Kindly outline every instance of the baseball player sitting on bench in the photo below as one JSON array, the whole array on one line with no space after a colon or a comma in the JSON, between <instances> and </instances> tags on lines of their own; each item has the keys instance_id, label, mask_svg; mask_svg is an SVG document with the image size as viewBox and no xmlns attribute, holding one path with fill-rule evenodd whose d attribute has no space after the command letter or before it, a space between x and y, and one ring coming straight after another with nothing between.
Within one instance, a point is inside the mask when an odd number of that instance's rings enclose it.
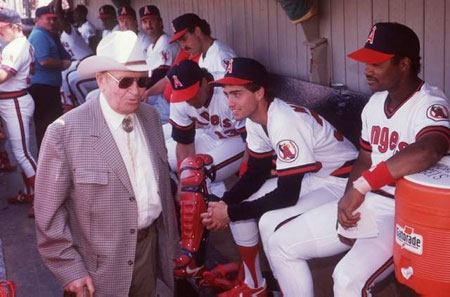
<instances>
[{"instance_id":1,"label":"baseball player sitting on bench","mask_svg":"<svg viewBox=\"0 0 450 297\"><path fill-rule=\"evenodd\" d=\"M182 171L185 166L180 164L199 163L199 175L203 165L212 165L211 175L208 180L208 187L214 194L222 196L223 192L218 193L211 189L209 182L215 183L222 181L238 171L245 149L245 123L234 119L226 98L221 90L209 84L213 79L212 75L204 69L200 68L196 62L189 60L184 60L170 69L167 75L173 89L170 105L170 123L162 126L165 133L169 164L173 172ZM199 276L202 270L196 270L195 263L191 263L187 270L193 273L176 271L176 276ZM185 204L181 200L181 228L184 233L187 224L192 224L192 222L185 223L183 213ZM208 158L199 162L197 154L209 154ZM180 263L188 260L186 256L181 259L177 258L177 266L187 266ZM186 251L197 251L198 247L193 246L189 247L183 246ZM198 213L199 233L203 230ZM198 186L205 181L200 178L197 185L189 186ZM183 178L180 178L180 183L183 184ZM196 238L202 237L195 234ZM186 167L196 167L192 165Z\"/></svg>"},{"instance_id":2,"label":"baseball player sitting on bench","mask_svg":"<svg viewBox=\"0 0 450 297\"><path fill-rule=\"evenodd\" d=\"M268 79L265 67L253 59L239 57L231 59L224 77L211 83L222 86L235 120L246 120L247 142L249 157L247 170L230 191L226 192L221 202L209 202L207 212L202 214L204 224L208 229L215 230L224 228L229 224L245 267L245 279L243 283L217 296L224 297L253 296L261 297L266 295L266 285L261 273L258 256L259 252L258 219L264 214L272 210L281 209L276 215L268 214L264 223L259 223L260 233L273 233L286 219L297 216L327 202L337 200L343 193L352 164L357 155L355 147L327 121L315 112L303 107L287 103L273 96L268 88ZM276 157L276 170L278 177L270 178L274 153ZM262 237L266 254L271 252L267 250L266 243Z\"/></svg>"},{"instance_id":3,"label":"baseball player sitting on bench","mask_svg":"<svg viewBox=\"0 0 450 297\"><path fill-rule=\"evenodd\" d=\"M422 81L418 76L420 69L420 45L417 36L409 27L396 23L377 23L372 28L364 47L350 54L349 57L366 64L365 73L370 88L374 93L362 112L361 150L349 178L346 193L339 201L324 205L294 219L274 233L268 240L269 255L273 270L286 297L314 297L312 277L306 260L317 257L326 257L349 250L337 265L333 273L335 297L350 297L371 296L370 291L373 285L387 276L393 271L394 219L395 199L394 201L395 180L403 176L425 170L436 163L441 157L449 151L450 135L449 102L442 91ZM263 215L262 221L272 219ZM336 231L336 220L340 225Z\"/></svg>"}]
</instances>

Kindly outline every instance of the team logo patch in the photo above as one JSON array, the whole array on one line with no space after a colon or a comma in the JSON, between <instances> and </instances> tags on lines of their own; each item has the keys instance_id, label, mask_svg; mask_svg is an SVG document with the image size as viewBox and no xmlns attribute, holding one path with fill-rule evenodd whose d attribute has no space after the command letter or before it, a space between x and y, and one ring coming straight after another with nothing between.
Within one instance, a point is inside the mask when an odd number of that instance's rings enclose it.
<instances>
[{"instance_id":1,"label":"team logo patch","mask_svg":"<svg viewBox=\"0 0 450 297\"><path fill-rule=\"evenodd\" d=\"M401 225L396 224L396 242L401 248L418 255L422 255L423 251L423 236L419 234L415 233L413 228L405 225L404 227L400 226Z\"/></svg>"},{"instance_id":2,"label":"team logo patch","mask_svg":"<svg viewBox=\"0 0 450 297\"><path fill-rule=\"evenodd\" d=\"M174 76L173 74L172 78L174 82L174 86L176 89L184 87L184 86L175 74Z\"/></svg>"},{"instance_id":3,"label":"team logo patch","mask_svg":"<svg viewBox=\"0 0 450 297\"><path fill-rule=\"evenodd\" d=\"M232 59L226 58L227 59L223 59L222 62L226 69L228 70L228 66L230 62L231 60L232 62Z\"/></svg>"},{"instance_id":4,"label":"team logo patch","mask_svg":"<svg viewBox=\"0 0 450 297\"><path fill-rule=\"evenodd\" d=\"M281 161L288 162L288 163L293 162L297 159L299 152L298 146L297 145L294 141L290 140L283 140L277 143L277 153L278 157Z\"/></svg>"},{"instance_id":5,"label":"team logo patch","mask_svg":"<svg viewBox=\"0 0 450 297\"><path fill-rule=\"evenodd\" d=\"M168 51L161 51L162 60L165 62L167 62L169 59L169 55Z\"/></svg>"},{"instance_id":6,"label":"team logo patch","mask_svg":"<svg viewBox=\"0 0 450 297\"><path fill-rule=\"evenodd\" d=\"M120 15L126 15L127 14L127 10L126 7L123 7L121 11Z\"/></svg>"},{"instance_id":7,"label":"team logo patch","mask_svg":"<svg viewBox=\"0 0 450 297\"><path fill-rule=\"evenodd\" d=\"M233 59L230 59L227 63L226 73L232 73L233 69Z\"/></svg>"},{"instance_id":8,"label":"team logo patch","mask_svg":"<svg viewBox=\"0 0 450 297\"><path fill-rule=\"evenodd\" d=\"M370 42L368 43L373 44L375 35L376 28L377 30L376 26L373 26L370 33L369 34L367 39L366 42Z\"/></svg>"},{"instance_id":9,"label":"team logo patch","mask_svg":"<svg viewBox=\"0 0 450 297\"><path fill-rule=\"evenodd\" d=\"M449 120L449 113L448 108L440 104L435 104L431 106L430 106L427 111L427 117L435 121L442 121Z\"/></svg>"},{"instance_id":10,"label":"team logo patch","mask_svg":"<svg viewBox=\"0 0 450 297\"><path fill-rule=\"evenodd\" d=\"M144 14L145 16L150 14L150 12L148 6L145 6L144 10Z\"/></svg>"}]
</instances>

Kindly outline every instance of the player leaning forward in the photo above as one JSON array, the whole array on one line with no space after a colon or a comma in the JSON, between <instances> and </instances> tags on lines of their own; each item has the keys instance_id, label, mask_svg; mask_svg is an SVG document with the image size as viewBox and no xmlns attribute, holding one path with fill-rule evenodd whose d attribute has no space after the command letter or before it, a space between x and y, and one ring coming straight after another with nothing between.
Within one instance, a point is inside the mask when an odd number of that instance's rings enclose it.
<instances>
[{"instance_id":1,"label":"player leaning forward","mask_svg":"<svg viewBox=\"0 0 450 297\"><path fill-rule=\"evenodd\" d=\"M249 156L248 169L232 189L224 195L221 202L210 202L208 212L202 215L204 224L210 229L216 230L224 227L231 221L230 226L245 266L245 283L218 296L266 296L265 282L261 275L258 257L258 229L257 220L264 214L272 210L281 209L276 215L266 214L267 219L259 223L261 234L271 234L281 222L327 202L337 200L343 193L352 161L358 156L355 147L337 131L334 127L318 114L303 107L290 104L272 96L267 88L267 72L263 65L254 60L246 58L232 58L229 64L224 78L213 82L222 86L235 119L240 120L246 119L247 143ZM271 178L272 160L275 153L277 178ZM263 245L266 246L267 237L263 238Z\"/></svg>"},{"instance_id":2,"label":"player leaning forward","mask_svg":"<svg viewBox=\"0 0 450 297\"><path fill-rule=\"evenodd\" d=\"M333 203L321 206L291 221L281 228L269 239L268 246L270 261L285 297L313 297L312 277L306 261L311 258L329 256L349 250L342 260L338 263L333 273L335 297L348 297L371 296L370 290L373 285L393 271L393 263L392 259L394 234L395 180L403 176L425 170L434 164L449 151L450 136L449 103L442 91L422 81L417 75L420 69L420 45L416 34L408 27L395 23L379 23L374 25L363 48L349 55L349 57L366 64L365 73L370 88L374 93L362 112L361 150L350 175L346 192L337 205ZM342 237L340 242L336 228L336 220L340 223L339 235L356 239L354 244ZM358 229L350 228L358 225Z\"/></svg>"},{"instance_id":3,"label":"player leaning forward","mask_svg":"<svg viewBox=\"0 0 450 297\"><path fill-rule=\"evenodd\" d=\"M30 131L30 121L32 120L34 111L34 102L32 98L26 90L29 85L31 71L34 61L33 48L22 32L22 26L20 16L16 11L8 9L0 9L0 37L3 41L8 42L7 46L3 49L0 68L0 115L4 120L7 126L11 147L15 157L23 172L23 176L25 184L25 191L12 198L8 199L8 203L28 203L33 201L34 197L34 182L36 170L36 162L31 154L30 147L31 140ZM35 214L31 210L30 217Z\"/></svg>"}]
</instances>

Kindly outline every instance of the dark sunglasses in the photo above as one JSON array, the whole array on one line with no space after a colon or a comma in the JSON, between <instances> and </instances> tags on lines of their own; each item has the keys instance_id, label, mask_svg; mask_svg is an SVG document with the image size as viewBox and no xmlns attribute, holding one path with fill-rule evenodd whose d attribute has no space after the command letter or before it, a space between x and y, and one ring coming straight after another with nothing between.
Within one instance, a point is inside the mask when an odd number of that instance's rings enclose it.
<instances>
[{"instance_id":1,"label":"dark sunglasses","mask_svg":"<svg viewBox=\"0 0 450 297\"><path fill-rule=\"evenodd\" d=\"M138 87L141 88L145 88L148 84L150 80L150 78L148 77L123 77L120 79L117 78L108 72L106 73L118 83L118 87L122 89L126 89L132 86L133 82L136 81Z\"/></svg>"}]
</instances>

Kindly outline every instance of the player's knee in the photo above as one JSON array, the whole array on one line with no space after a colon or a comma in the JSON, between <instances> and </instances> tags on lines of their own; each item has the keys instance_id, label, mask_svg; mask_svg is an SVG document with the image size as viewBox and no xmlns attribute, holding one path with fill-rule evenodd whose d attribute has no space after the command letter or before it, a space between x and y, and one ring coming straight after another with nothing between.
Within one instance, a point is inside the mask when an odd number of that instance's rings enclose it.
<instances>
[{"instance_id":1,"label":"player's knee","mask_svg":"<svg viewBox=\"0 0 450 297\"><path fill-rule=\"evenodd\" d=\"M333 278L334 284L333 289L335 297L360 297L364 283L359 279L357 271L352 271L352 269L348 269L345 267L343 267L338 264L335 269L333 273Z\"/></svg>"},{"instance_id":2,"label":"player's knee","mask_svg":"<svg viewBox=\"0 0 450 297\"><path fill-rule=\"evenodd\" d=\"M271 220L271 218L266 212L260 219L258 225L259 231L263 242L267 242L267 241L270 236L274 231L273 220Z\"/></svg>"},{"instance_id":3,"label":"player's knee","mask_svg":"<svg viewBox=\"0 0 450 297\"><path fill-rule=\"evenodd\" d=\"M298 255L295 255L290 252L290 248L289 247L282 239L277 233L273 233L264 243L266 245L265 250L268 258L270 258L272 262L278 260L272 260L272 259L295 260L302 256Z\"/></svg>"}]
</instances>

